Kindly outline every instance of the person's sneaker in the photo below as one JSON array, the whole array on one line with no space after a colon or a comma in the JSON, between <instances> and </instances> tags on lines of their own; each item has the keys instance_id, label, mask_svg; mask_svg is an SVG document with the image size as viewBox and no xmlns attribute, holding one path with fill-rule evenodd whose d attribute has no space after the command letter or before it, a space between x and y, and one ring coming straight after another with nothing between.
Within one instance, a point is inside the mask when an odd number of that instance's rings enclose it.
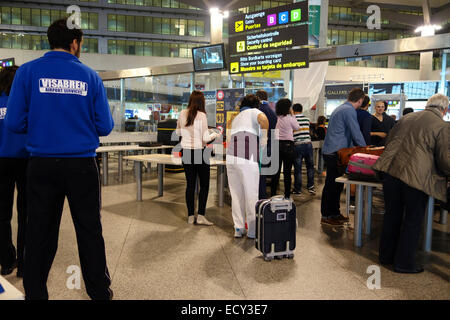
<instances>
[{"instance_id":1,"label":"person's sneaker","mask_svg":"<svg viewBox=\"0 0 450 320\"><path fill-rule=\"evenodd\" d=\"M331 218L322 218L321 220L321 224L333 226L342 226L343 224L343 222L339 220Z\"/></svg>"},{"instance_id":2,"label":"person's sneaker","mask_svg":"<svg viewBox=\"0 0 450 320\"><path fill-rule=\"evenodd\" d=\"M242 238L246 232L244 228L235 228L235 232L234 237L237 238Z\"/></svg>"},{"instance_id":3,"label":"person's sneaker","mask_svg":"<svg viewBox=\"0 0 450 320\"><path fill-rule=\"evenodd\" d=\"M301 195L302 193L302 192L295 189L294 188L291 192L291 194L297 195Z\"/></svg>"},{"instance_id":4,"label":"person's sneaker","mask_svg":"<svg viewBox=\"0 0 450 320\"><path fill-rule=\"evenodd\" d=\"M255 235L253 235L247 234L247 239L251 239L254 240L255 239Z\"/></svg>"},{"instance_id":5,"label":"person's sneaker","mask_svg":"<svg viewBox=\"0 0 450 320\"><path fill-rule=\"evenodd\" d=\"M313 186L309 188L308 187L308 192L313 195L317 194L316 193L315 187Z\"/></svg>"},{"instance_id":6,"label":"person's sneaker","mask_svg":"<svg viewBox=\"0 0 450 320\"><path fill-rule=\"evenodd\" d=\"M188 215L188 219L187 223L190 224L194 224L195 220L195 216L193 215L189 216Z\"/></svg>"},{"instance_id":7,"label":"person's sneaker","mask_svg":"<svg viewBox=\"0 0 450 320\"><path fill-rule=\"evenodd\" d=\"M349 220L349 218L344 216L341 214L339 216L333 217L334 219L340 221L344 222L348 222Z\"/></svg>"},{"instance_id":8,"label":"person's sneaker","mask_svg":"<svg viewBox=\"0 0 450 320\"><path fill-rule=\"evenodd\" d=\"M17 259L13 264L12 266L8 267L2 267L0 273L3 277L4 276L11 274L13 271L17 266Z\"/></svg>"},{"instance_id":9,"label":"person's sneaker","mask_svg":"<svg viewBox=\"0 0 450 320\"><path fill-rule=\"evenodd\" d=\"M196 223L200 225L204 225L211 226L213 225L213 223L209 221L205 218L205 216L199 214L197 217L197 219Z\"/></svg>"}]
</instances>

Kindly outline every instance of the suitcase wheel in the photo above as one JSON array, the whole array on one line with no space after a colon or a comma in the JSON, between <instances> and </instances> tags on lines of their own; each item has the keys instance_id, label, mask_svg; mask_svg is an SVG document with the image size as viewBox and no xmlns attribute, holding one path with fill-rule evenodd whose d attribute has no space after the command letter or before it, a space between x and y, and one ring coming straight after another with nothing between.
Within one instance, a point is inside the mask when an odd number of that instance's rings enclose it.
<instances>
[{"instance_id":1,"label":"suitcase wheel","mask_svg":"<svg viewBox=\"0 0 450 320\"><path fill-rule=\"evenodd\" d=\"M264 256L264 260L267 261L272 261L273 259L273 257Z\"/></svg>"},{"instance_id":2,"label":"suitcase wheel","mask_svg":"<svg viewBox=\"0 0 450 320\"><path fill-rule=\"evenodd\" d=\"M290 254L286 256L288 257L286 258L290 259L293 259L294 258L294 254Z\"/></svg>"},{"instance_id":3,"label":"suitcase wheel","mask_svg":"<svg viewBox=\"0 0 450 320\"><path fill-rule=\"evenodd\" d=\"M275 259L280 260L284 258L286 256L280 255L282 256L275 256Z\"/></svg>"}]
</instances>

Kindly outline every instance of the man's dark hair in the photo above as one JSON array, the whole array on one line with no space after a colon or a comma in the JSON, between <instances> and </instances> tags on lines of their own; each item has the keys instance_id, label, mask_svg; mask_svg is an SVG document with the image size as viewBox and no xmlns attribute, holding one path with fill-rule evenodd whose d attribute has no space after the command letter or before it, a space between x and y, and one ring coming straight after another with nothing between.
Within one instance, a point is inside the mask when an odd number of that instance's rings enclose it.
<instances>
[{"instance_id":1,"label":"man's dark hair","mask_svg":"<svg viewBox=\"0 0 450 320\"><path fill-rule=\"evenodd\" d=\"M388 108L388 104L387 101L382 101L384 105L384 111L386 112Z\"/></svg>"},{"instance_id":2,"label":"man's dark hair","mask_svg":"<svg viewBox=\"0 0 450 320\"><path fill-rule=\"evenodd\" d=\"M290 109L292 105L291 101L289 99L285 98L278 100L278 102L276 104L276 114L279 116L284 116L289 114L290 113Z\"/></svg>"},{"instance_id":3,"label":"man's dark hair","mask_svg":"<svg viewBox=\"0 0 450 320\"><path fill-rule=\"evenodd\" d=\"M360 99L365 97L365 93L364 92L361 88L355 87L349 93L348 97L348 101L353 102L358 102Z\"/></svg>"},{"instance_id":4,"label":"man's dark hair","mask_svg":"<svg viewBox=\"0 0 450 320\"><path fill-rule=\"evenodd\" d=\"M303 110L303 106L299 103L297 103L293 105L293 108L294 112L302 112Z\"/></svg>"},{"instance_id":5,"label":"man's dark hair","mask_svg":"<svg viewBox=\"0 0 450 320\"><path fill-rule=\"evenodd\" d=\"M268 101L268 93L266 91L262 90L258 90L255 95L262 101Z\"/></svg>"},{"instance_id":6,"label":"man's dark hair","mask_svg":"<svg viewBox=\"0 0 450 320\"><path fill-rule=\"evenodd\" d=\"M242 100L240 106L241 108L246 107L255 108L259 108L260 104L260 100L256 95L252 94L247 94Z\"/></svg>"},{"instance_id":7,"label":"man's dark hair","mask_svg":"<svg viewBox=\"0 0 450 320\"><path fill-rule=\"evenodd\" d=\"M0 94L4 93L7 95L9 95L15 75L16 72L19 67L16 65L12 66L1 69L0 74Z\"/></svg>"},{"instance_id":8,"label":"man's dark hair","mask_svg":"<svg viewBox=\"0 0 450 320\"><path fill-rule=\"evenodd\" d=\"M414 111L414 109L412 108L405 108L403 111L402 115L405 115L409 113L413 113Z\"/></svg>"},{"instance_id":9,"label":"man's dark hair","mask_svg":"<svg viewBox=\"0 0 450 320\"><path fill-rule=\"evenodd\" d=\"M47 31L47 35L51 50L52 49L63 49L70 52L70 45L75 38L79 45L83 37L83 33L81 29L69 29L67 26L67 18L66 18L55 21L49 27Z\"/></svg>"},{"instance_id":10,"label":"man's dark hair","mask_svg":"<svg viewBox=\"0 0 450 320\"><path fill-rule=\"evenodd\" d=\"M363 109L364 108L369 104L370 100L369 96L365 95L364 99L360 107L360 109Z\"/></svg>"}]
</instances>

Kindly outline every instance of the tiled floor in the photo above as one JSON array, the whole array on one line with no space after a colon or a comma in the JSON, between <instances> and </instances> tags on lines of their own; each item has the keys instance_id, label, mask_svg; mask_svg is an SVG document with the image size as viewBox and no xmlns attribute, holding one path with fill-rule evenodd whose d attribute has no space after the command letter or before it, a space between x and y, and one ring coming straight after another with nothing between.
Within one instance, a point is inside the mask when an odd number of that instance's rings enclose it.
<instances>
[{"instance_id":1,"label":"tiled floor","mask_svg":"<svg viewBox=\"0 0 450 320\"><path fill-rule=\"evenodd\" d=\"M377 265L377 254L382 215L374 214L372 235L364 240L364 246L360 248L353 247L353 232L351 228L333 228L320 226L320 196L323 185L317 180L318 195L314 196L305 193L294 198L298 208L299 227L297 233L297 246L294 259L265 262L251 240L234 238L229 195L225 199L225 205L222 209L216 206L217 200L215 181L211 181L207 216L215 225L211 227L192 225L187 225L184 197L184 174L166 174L164 196L158 199L156 169L144 175L143 202L135 202L135 185L131 166L128 165L123 185L117 184L117 172L111 167L110 186L102 187L103 208L102 213L103 233L106 245L108 266L116 299L353 299L450 299L450 268L449 227L434 222L432 253L426 254L420 251L418 259L425 264L426 272L416 275L399 275L381 266L381 289L370 290L367 286L368 275L367 268L372 265ZM67 288L66 284L70 276L66 271L69 266L79 264L75 234L68 207L66 202L60 231L59 248L48 281L49 299L88 299L83 283L80 290ZM5 278L23 292L21 280L13 274ZM374 212L382 212L382 199L374 199ZM17 227L14 221L13 230L15 236ZM212 169L211 177L216 177Z\"/></svg>"}]
</instances>

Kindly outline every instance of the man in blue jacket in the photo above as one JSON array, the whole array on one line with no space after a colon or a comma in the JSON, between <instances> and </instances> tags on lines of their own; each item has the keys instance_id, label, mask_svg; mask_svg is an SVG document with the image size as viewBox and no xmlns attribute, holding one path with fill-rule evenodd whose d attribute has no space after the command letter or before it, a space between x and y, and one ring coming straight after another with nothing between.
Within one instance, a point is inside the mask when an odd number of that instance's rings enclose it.
<instances>
[{"instance_id":1,"label":"man in blue jacket","mask_svg":"<svg viewBox=\"0 0 450 320\"><path fill-rule=\"evenodd\" d=\"M344 221L348 221L348 219L340 214L340 196L343 189L343 184L335 182L335 179L343 174L338 166L338 160L337 151L343 148L347 148L355 145L362 146L367 146L361 133L357 118L356 110L360 107L364 100L365 94L363 90L359 88L355 88L350 91L347 101L343 104L335 109L331 115L322 151L325 162L327 168L325 184L322 192L321 205L321 210L322 216L321 223L327 225L338 226L342 225Z\"/></svg>"},{"instance_id":2,"label":"man in blue jacket","mask_svg":"<svg viewBox=\"0 0 450 320\"><path fill-rule=\"evenodd\" d=\"M26 299L48 299L46 281L57 249L59 228L65 197L67 197L76 232L81 266L87 292L91 299L112 299L112 292L109 288L110 280L106 262L105 248L100 217L101 200L99 174L95 159L95 151L99 144L99 136L107 136L113 130L113 121L102 81L95 71L84 65L78 60L81 51L83 32L79 29L68 29L66 18L54 22L48 29L47 36L52 50L40 58L24 64L18 69L10 94L5 122L6 127L15 133L27 133L27 149L31 156L27 171L28 220L24 272L24 286Z\"/></svg>"}]
</instances>

